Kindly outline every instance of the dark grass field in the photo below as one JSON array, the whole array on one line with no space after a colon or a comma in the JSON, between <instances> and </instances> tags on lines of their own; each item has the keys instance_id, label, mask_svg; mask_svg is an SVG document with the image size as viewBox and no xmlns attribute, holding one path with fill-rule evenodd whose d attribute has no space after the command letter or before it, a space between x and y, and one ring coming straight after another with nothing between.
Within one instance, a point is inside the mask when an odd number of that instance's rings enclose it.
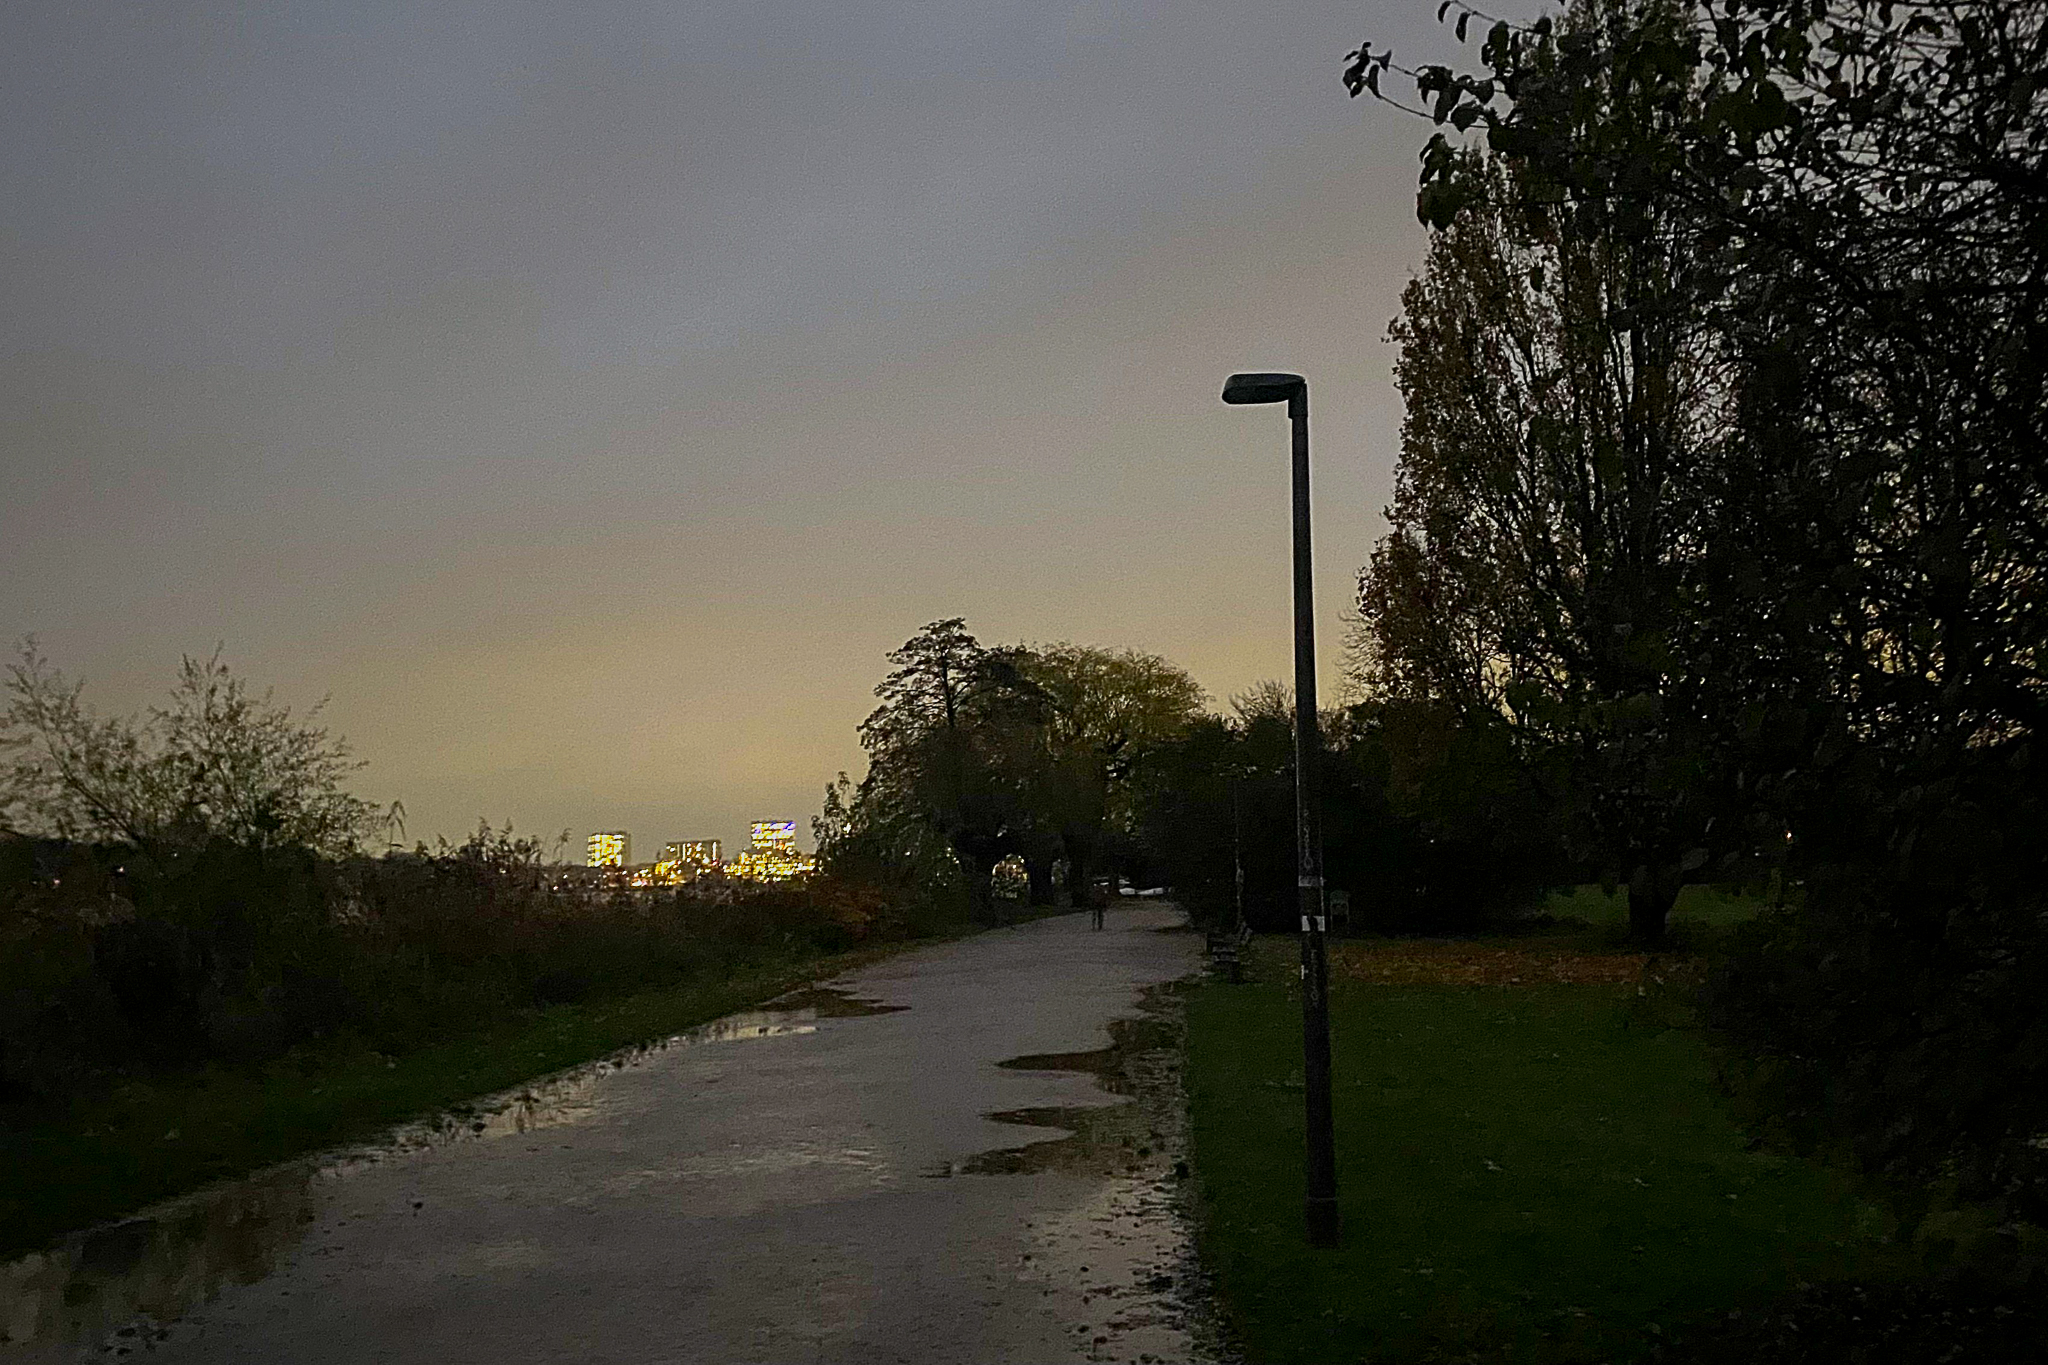
<instances>
[{"instance_id":1,"label":"dark grass field","mask_svg":"<svg viewBox=\"0 0 2048 1365\"><path fill-rule=\"evenodd\" d=\"M1670 917L1674 929L1695 928L1721 929L1752 918L1762 907L1761 901L1736 891L1710 885L1691 885L1682 889ZM1607 892L1597 885L1587 884L1549 896L1541 909L1559 920L1576 920L1597 928L1626 929L1628 922L1626 892Z\"/></svg>"},{"instance_id":2,"label":"dark grass field","mask_svg":"<svg viewBox=\"0 0 2048 1365\"><path fill-rule=\"evenodd\" d=\"M1907 1268L1884 1238L1888 1220L1835 1173L1751 1146L1719 1104L1707 1051L1696 1035L1657 1023L1654 993L1637 996L1645 959L1608 947L1613 936L1599 929L1505 941L1340 943L1333 957L1332 1003L1342 1247L1314 1254L1303 1246L1300 1022L1292 940L1260 940L1249 985L1205 985L1190 996L1188 1076L1205 1251L1232 1326L1253 1361L1618 1360L1646 1357L1740 1309L1753 1316L1804 1283L1892 1280Z\"/></svg>"}]
</instances>

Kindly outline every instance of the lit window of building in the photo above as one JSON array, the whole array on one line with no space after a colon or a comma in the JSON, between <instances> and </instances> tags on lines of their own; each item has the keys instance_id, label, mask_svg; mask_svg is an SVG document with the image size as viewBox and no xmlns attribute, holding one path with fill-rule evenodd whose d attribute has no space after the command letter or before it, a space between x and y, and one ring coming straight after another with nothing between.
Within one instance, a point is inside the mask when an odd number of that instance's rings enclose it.
<instances>
[{"instance_id":1,"label":"lit window of building","mask_svg":"<svg viewBox=\"0 0 2048 1365\"><path fill-rule=\"evenodd\" d=\"M630 858L630 834L625 831L594 832L587 840L587 866L623 868L628 865Z\"/></svg>"}]
</instances>

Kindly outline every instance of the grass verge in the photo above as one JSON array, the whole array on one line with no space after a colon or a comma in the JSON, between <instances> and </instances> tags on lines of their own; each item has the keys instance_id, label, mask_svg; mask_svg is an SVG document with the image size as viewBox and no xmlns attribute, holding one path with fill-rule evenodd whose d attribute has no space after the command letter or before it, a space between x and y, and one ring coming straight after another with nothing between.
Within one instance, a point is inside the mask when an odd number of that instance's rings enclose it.
<instances>
[{"instance_id":1,"label":"grass verge","mask_svg":"<svg viewBox=\"0 0 2048 1365\"><path fill-rule=\"evenodd\" d=\"M1675 932L1691 927L1720 930L1749 920L1762 910L1766 902L1756 896L1718 886L1701 884L1682 887L1669 920ZM1541 910L1561 920L1578 920L1592 927L1625 931L1628 926L1628 900L1626 890L1606 891L1596 884L1585 884L1549 895Z\"/></svg>"},{"instance_id":2,"label":"grass verge","mask_svg":"<svg viewBox=\"0 0 2048 1365\"><path fill-rule=\"evenodd\" d=\"M1300 1018L1289 940L1257 942L1250 985L1202 985L1188 1000L1188 1080L1194 1156L1203 1206L1202 1248L1233 1329L1255 1362L1510 1360L1535 1364L1639 1358L1732 1309L1758 1309L1799 1283L1891 1278L1907 1270L1885 1241L1886 1219L1835 1173L1750 1146L1718 1103L1706 1049L1692 1033L1658 1026L1635 1009L1638 959L1534 938L1459 945L1338 944L1333 963L1334 1098L1344 1239L1337 1250L1313 1253L1304 1246Z\"/></svg>"},{"instance_id":3,"label":"grass verge","mask_svg":"<svg viewBox=\"0 0 2048 1365\"><path fill-rule=\"evenodd\" d=\"M760 963L726 977L686 981L665 989L511 1017L394 1057L347 1043L296 1051L260 1068L215 1068L132 1080L65 1113L0 1131L0 1256L30 1251L69 1231L133 1212L153 1202L327 1147L368 1139L394 1124L719 1017L797 987L937 940L926 938L830 956Z\"/></svg>"}]
</instances>

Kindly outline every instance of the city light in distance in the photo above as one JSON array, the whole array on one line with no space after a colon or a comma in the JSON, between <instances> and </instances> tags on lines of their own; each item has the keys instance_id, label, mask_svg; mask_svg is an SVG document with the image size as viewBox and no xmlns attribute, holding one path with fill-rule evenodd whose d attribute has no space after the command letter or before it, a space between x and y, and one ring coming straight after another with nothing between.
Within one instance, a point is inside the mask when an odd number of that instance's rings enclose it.
<instances>
[{"instance_id":1,"label":"city light in distance","mask_svg":"<svg viewBox=\"0 0 2048 1365\"><path fill-rule=\"evenodd\" d=\"M604 831L591 834L586 843L586 867L615 870L633 887L679 886L709 876L756 882L788 881L816 871L816 857L797 851L796 822L789 820L753 821L750 846L728 861L721 861L720 839L678 840L664 843L659 859L649 864L634 864L631 859L631 837L629 831Z\"/></svg>"}]
</instances>

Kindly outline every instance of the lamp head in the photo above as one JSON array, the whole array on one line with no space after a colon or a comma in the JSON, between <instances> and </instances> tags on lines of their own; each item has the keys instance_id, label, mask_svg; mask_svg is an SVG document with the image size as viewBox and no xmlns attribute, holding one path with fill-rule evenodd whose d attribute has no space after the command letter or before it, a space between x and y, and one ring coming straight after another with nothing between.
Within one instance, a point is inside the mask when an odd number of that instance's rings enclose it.
<instances>
[{"instance_id":1,"label":"lamp head","mask_svg":"<svg viewBox=\"0 0 2048 1365\"><path fill-rule=\"evenodd\" d=\"M1227 404L1262 404L1288 401L1306 390L1306 380L1298 374L1256 372L1234 374L1227 380L1222 393L1222 400Z\"/></svg>"}]
</instances>

